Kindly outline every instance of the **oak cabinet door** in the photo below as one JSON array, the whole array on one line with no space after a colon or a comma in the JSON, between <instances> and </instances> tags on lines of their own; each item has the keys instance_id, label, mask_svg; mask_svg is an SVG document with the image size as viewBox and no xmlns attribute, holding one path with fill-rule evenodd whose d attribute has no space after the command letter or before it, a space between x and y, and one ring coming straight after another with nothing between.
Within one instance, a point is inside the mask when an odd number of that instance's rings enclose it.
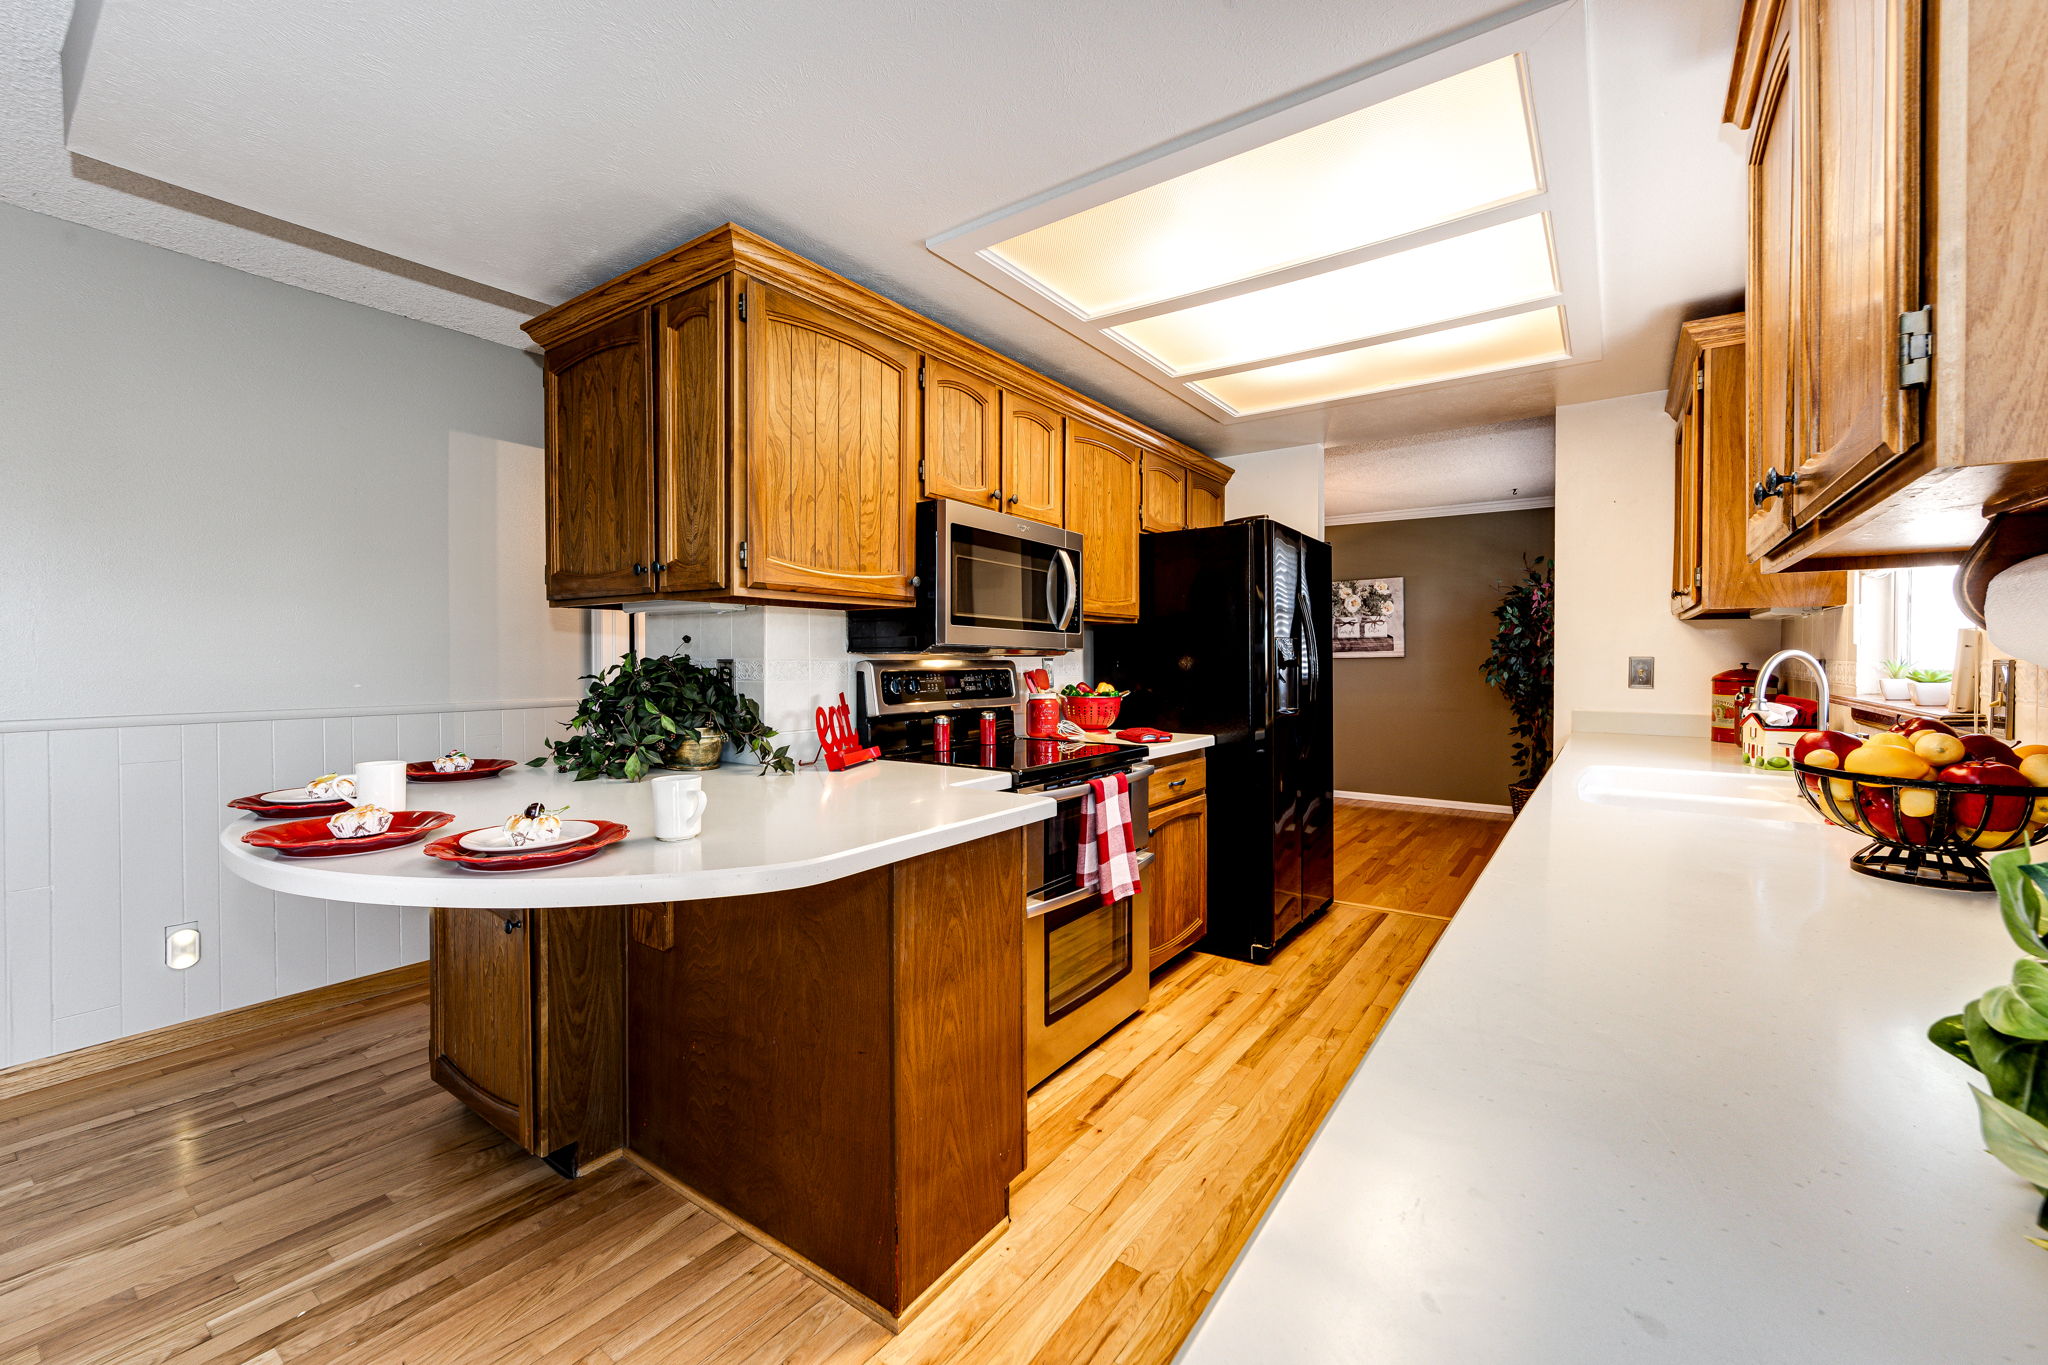
<instances>
[{"instance_id":1,"label":"oak cabinet door","mask_svg":"<svg viewBox=\"0 0 2048 1365\"><path fill-rule=\"evenodd\" d=\"M551 348L543 362L546 415L547 541L546 586L550 601L596 600L643 594L651 587L646 566L655 558L655 467L651 429L649 315L639 311Z\"/></svg>"},{"instance_id":2,"label":"oak cabinet door","mask_svg":"<svg viewBox=\"0 0 2048 1365\"><path fill-rule=\"evenodd\" d=\"M1135 445L1078 418L1066 419L1066 527L1083 535L1083 616L1095 620L1136 620L1139 613L1140 452Z\"/></svg>"},{"instance_id":3,"label":"oak cabinet door","mask_svg":"<svg viewBox=\"0 0 2048 1365\"><path fill-rule=\"evenodd\" d=\"M657 444L658 552L649 573L655 586L668 592L714 590L726 587L728 557L726 460L728 283L723 276L665 301L658 308L655 328L658 405Z\"/></svg>"},{"instance_id":4,"label":"oak cabinet door","mask_svg":"<svg viewBox=\"0 0 2048 1365\"><path fill-rule=\"evenodd\" d=\"M1207 932L1207 863L1206 796L1196 794L1151 815L1151 848L1155 858L1143 877L1150 930L1150 968L1154 971L1198 942Z\"/></svg>"},{"instance_id":5,"label":"oak cabinet door","mask_svg":"<svg viewBox=\"0 0 2048 1365\"><path fill-rule=\"evenodd\" d=\"M1063 524L1064 420L1057 411L1005 390L1001 402L1002 485L1005 491L1005 509L1015 515L1055 527Z\"/></svg>"},{"instance_id":6,"label":"oak cabinet door","mask_svg":"<svg viewBox=\"0 0 2048 1365\"><path fill-rule=\"evenodd\" d=\"M1142 456L1141 477L1141 530L1149 532L1182 530L1187 524L1187 473L1185 467L1147 450Z\"/></svg>"},{"instance_id":7,"label":"oak cabinet door","mask_svg":"<svg viewBox=\"0 0 2048 1365\"><path fill-rule=\"evenodd\" d=\"M1699 606L1702 573L1703 505L1703 472L1701 430L1701 406L1698 383L1703 377L1703 366L1694 365L1694 394L1681 411L1675 440L1674 543L1671 603L1673 614L1684 617Z\"/></svg>"},{"instance_id":8,"label":"oak cabinet door","mask_svg":"<svg viewBox=\"0 0 2048 1365\"><path fill-rule=\"evenodd\" d=\"M1787 475L1795 468L1801 424L1797 409L1798 331L1800 316L1798 243L1801 221L1801 158L1798 131L1801 94L1795 64L1796 36L1788 19L1773 37L1753 126L1749 165L1749 254L1747 288L1748 483L1759 488L1771 474ZM1790 502L1782 495L1754 501L1748 516L1747 548L1753 558L1773 548L1792 531Z\"/></svg>"},{"instance_id":9,"label":"oak cabinet door","mask_svg":"<svg viewBox=\"0 0 2048 1365\"><path fill-rule=\"evenodd\" d=\"M1802 256L1809 283L1806 293L1807 442L1798 467L1799 483L1792 494L1795 520L1801 522L1917 445L1919 390L1901 387L1899 369L1900 315L1920 305L1919 199L1921 5L1918 0L1804 0L1802 38L1808 58L1806 125L1814 154L1807 158L1811 222Z\"/></svg>"},{"instance_id":10,"label":"oak cabinet door","mask_svg":"<svg viewBox=\"0 0 2048 1365\"><path fill-rule=\"evenodd\" d=\"M434 1079L498 1129L529 1150L533 1147L533 1050L531 955L525 911L436 907L431 912L430 1071Z\"/></svg>"},{"instance_id":11,"label":"oak cabinet door","mask_svg":"<svg viewBox=\"0 0 2048 1365\"><path fill-rule=\"evenodd\" d=\"M1224 519L1224 486L1191 474L1187 486L1187 527L1200 528L1221 525Z\"/></svg>"},{"instance_id":12,"label":"oak cabinet door","mask_svg":"<svg viewBox=\"0 0 2048 1365\"><path fill-rule=\"evenodd\" d=\"M1002 501L1000 392L994 384L971 372L930 357L924 361L924 426L923 491L927 497L948 498L992 508Z\"/></svg>"},{"instance_id":13,"label":"oak cabinet door","mask_svg":"<svg viewBox=\"0 0 2048 1365\"><path fill-rule=\"evenodd\" d=\"M745 318L747 530L745 562L748 588L885 601L909 601L914 570L913 523L919 448L918 352L889 336L757 281L750 281Z\"/></svg>"}]
</instances>

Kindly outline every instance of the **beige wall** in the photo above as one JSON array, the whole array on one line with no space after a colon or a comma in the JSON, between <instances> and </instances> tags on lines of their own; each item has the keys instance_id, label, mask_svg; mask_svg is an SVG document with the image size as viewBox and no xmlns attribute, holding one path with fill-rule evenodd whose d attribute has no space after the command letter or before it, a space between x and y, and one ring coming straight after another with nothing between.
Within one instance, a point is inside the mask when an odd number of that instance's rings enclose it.
<instances>
[{"instance_id":1,"label":"beige wall","mask_svg":"<svg viewBox=\"0 0 2048 1365\"><path fill-rule=\"evenodd\" d=\"M1259 515L1270 517L1320 539L1324 533L1324 447L1318 443L1223 458L1222 462L1236 469L1225 490L1225 517L1231 519Z\"/></svg>"},{"instance_id":2,"label":"beige wall","mask_svg":"<svg viewBox=\"0 0 2048 1365\"><path fill-rule=\"evenodd\" d=\"M1334 579L1404 577L1407 653L1402 659L1339 657L1333 664L1336 787L1341 791L1491 804L1506 802L1506 785L1518 775L1510 760L1510 709L1480 673L1495 625L1490 613L1506 583L1519 576L1526 559L1552 552L1552 513L1545 509L1476 515L1330 526Z\"/></svg>"},{"instance_id":3,"label":"beige wall","mask_svg":"<svg viewBox=\"0 0 2048 1365\"><path fill-rule=\"evenodd\" d=\"M1680 622L1669 612L1673 517L1672 422L1662 409L1664 394L1658 391L1556 409L1557 487L1555 515L1558 597L1557 709L1559 743L1575 728L1705 736L1712 675L1743 661L1758 665L1780 645L1782 628L1776 621ZM1627 660L1640 654L1655 658L1656 686L1646 691L1627 687Z\"/></svg>"}]
</instances>

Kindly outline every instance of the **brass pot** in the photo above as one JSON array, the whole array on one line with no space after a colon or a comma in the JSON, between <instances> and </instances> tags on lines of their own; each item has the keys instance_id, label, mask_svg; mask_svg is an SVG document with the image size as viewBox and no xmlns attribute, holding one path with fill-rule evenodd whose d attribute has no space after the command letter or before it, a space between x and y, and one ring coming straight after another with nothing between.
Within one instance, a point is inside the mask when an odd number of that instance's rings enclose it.
<instances>
[{"instance_id":1,"label":"brass pot","mask_svg":"<svg viewBox=\"0 0 2048 1365\"><path fill-rule=\"evenodd\" d=\"M721 732L709 729L700 729L698 740L681 740L676 744L674 756L668 766L674 770L687 771L706 771L714 769L720 765L725 738Z\"/></svg>"}]
</instances>

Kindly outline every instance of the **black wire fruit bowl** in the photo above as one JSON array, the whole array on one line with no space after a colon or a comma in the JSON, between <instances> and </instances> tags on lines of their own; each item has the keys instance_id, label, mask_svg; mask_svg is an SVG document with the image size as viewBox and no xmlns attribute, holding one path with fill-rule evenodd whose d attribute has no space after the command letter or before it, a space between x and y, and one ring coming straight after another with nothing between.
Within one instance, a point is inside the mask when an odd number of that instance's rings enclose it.
<instances>
[{"instance_id":1,"label":"black wire fruit bowl","mask_svg":"<svg viewBox=\"0 0 2048 1365\"><path fill-rule=\"evenodd\" d=\"M2048 788L1951 782L1865 775L1793 761L1799 792L1826 822L1867 836L1873 841L1851 858L1851 866L1861 873L1891 881L1963 891L1991 891L1993 886L1982 864L1983 856L2023 844L2048 824Z\"/></svg>"}]
</instances>

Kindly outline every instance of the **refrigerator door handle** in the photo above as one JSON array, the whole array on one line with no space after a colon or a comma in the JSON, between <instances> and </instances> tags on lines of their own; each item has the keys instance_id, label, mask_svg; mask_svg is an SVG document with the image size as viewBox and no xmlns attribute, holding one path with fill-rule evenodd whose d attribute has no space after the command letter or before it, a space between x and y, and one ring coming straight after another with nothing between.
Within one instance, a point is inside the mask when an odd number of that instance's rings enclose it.
<instances>
[{"instance_id":1,"label":"refrigerator door handle","mask_svg":"<svg viewBox=\"0 0 2048 1365\"><path fill-rule=\"evenodd\" d=\"M1304 691L1306 700L1314 701L1319 698L1321 681L1319 641L1314 628L1312 605L1305 590L1298 595L1298 615L1306 638L1303 651L1306 682Z\"/></svg>"}]
</instances>

